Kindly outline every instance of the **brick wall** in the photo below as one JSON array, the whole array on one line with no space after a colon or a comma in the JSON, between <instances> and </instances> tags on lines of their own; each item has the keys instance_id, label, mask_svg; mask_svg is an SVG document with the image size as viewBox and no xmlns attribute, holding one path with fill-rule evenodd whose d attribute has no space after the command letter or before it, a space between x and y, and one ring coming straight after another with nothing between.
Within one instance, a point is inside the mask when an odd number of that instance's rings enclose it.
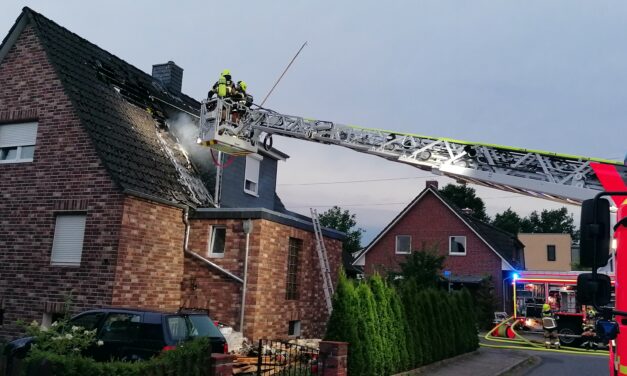
<instances>
[{"instance_id":1,"label":"brick wall","mask_svg":"<svg viewBox=\"0 0 627 376\"><path fill-rule=\"evenodd\" d=\"M27 26L0 65L0 122L5 123L38 120L37 137L33 163L0 164L0 300L5 300L5 324L0 327L0 336L5 339L18 335L19 330L14 324L17 319L41 321L45 302L63 302L64 296L72 292L73 311L110 304L123 197L118 191L96 154L90 139L80 124L56 74L32 29ZM56 213L75 211L86 213L86 228L80 267L50 266L50 260Z\"/></svg>"},{"instance_id":2,"label":"brick wall","mask_svg":"<svg viewBox=\"0 0 627 376\"><path fill-rule=\"evenodd\" d=\"M447 256L444 265L446 270L450 270L453 275L491 275L497 299L501 302L502 281L501 260L471 229L433 194L429 192L366 254L365 266L366 274L371 274L377 271L384 275L390 270L399 270L398 264L405 261L407 255L395 254L395 241L396 235L411 235L411 242L412 250L421 250L424 243L429 250L436 246L439 254ZM463 256L449 256L448 247L449 236L458 236L466 236L466 246L467 254Z\"/></svg>"},{"instance_id":3,"label":"brick wall","mask_svg":"<svg viewBox=\"0 0 627 376\"><path fill-rule=\"evenodd\" d=\"M183 245L185 229L182 209L149 201L131 196L127 196L124 201L123 216L120 231L120 239L118 259L115 271L115 282L113 288L112 305L128 306L152 309L175 310L179 308L181 300L181 286L183 271Z\"/></svg>"},{"instance_id":4,"label":"brick wall","mask_svg":"<svg viewBox=\"0 0 627 376\"><path fill-rule=\"evenodd\" d=\"M212 319L225 323L239 329L241 298L241 283L194 258L190 256L185 256L185 268L182 288L183 300L187 302L187 306L208 309ZM243 264L245 248L245 236L243 232L241 220L192 220L191 225L188 249L211 261L241 278L243 277ZM226 226L225 250L223 258L209 258L208 253L208 246L210 230L213 225Z\"/></svg>"},{"instance_id":5,"label":"brick wall","mask_svg":"<svg viewBox=\"0 0 627 376\"><path fill-rule=\"evenodd\" d=\"M258 219L253 221L253 231L250 237L249 262L244 334L248 339L270 338L274 339L287 338L289 320L301 320L301 337L318 338L323 334L328 316L326 312L321 278L313 233L270 221ZM212 318L234 325L238 330L241 298L241 284L236 281L192 258L186 258L183 288L184 299L195 297L207 299ZM210 229L210 225L223 225L227 227L225 253L223 258L209 258L212 262L228 270L237 276L242 277L245 246L245 236L243 232L241 220L203 220L193 220L189 248L204 257L208 257L207 253ZM286 300L287 256L290 237L303 240L303 248L300 255L299 284L299 300ZM341 264L341 241L325 238L334 284L337 277L337 269ZM192 284L196 284L196 290L192 290Z\"/></svg>"}]
</instances>

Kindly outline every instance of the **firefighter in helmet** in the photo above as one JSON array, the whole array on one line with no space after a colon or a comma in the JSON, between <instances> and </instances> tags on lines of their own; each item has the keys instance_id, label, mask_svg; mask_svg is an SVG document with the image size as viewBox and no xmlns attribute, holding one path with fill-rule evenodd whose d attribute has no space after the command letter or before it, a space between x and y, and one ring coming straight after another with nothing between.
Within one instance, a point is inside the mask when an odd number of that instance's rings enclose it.
<instances>
[{"instance_id":1,"label":"firefighter in helmet","mask_svg":"<svg viewBox=\"0 0 627 376\"><path fill-rule=\"evenodd\" d=\"M208 93L208 99L210 99L215 95L221 98L228 98L234 95L235 89L229 69L224 69L221 74L219 78Z\"/></svg>"},{"instance_id":2,"label":"firefighter in helmet","mask_svg":"<svg viewBox=\"0 0 627 376\"><path fill-rule=\"evenodd\" d=\"M557 325L550 306L548 303L544 303L542 307L542 322L544 331L545 345L546 348L550 348L552 346L559 349L560 344L557 332Z\"/></svg>"},{"instance_id":3,"label":"firefighter in helmet","mask_svg":"<svg viewBox=\"0 0 627 376\"><path fill-rule=\"evenodd\" d=\"M584 341L581 346L591 349L597 348L597 344L595 340L596 335L595 330L596 319L597 313L593 307L587 307L586 312L586 317L582 325L583 331L581 335Z\"/></svg>"}]
</instances>

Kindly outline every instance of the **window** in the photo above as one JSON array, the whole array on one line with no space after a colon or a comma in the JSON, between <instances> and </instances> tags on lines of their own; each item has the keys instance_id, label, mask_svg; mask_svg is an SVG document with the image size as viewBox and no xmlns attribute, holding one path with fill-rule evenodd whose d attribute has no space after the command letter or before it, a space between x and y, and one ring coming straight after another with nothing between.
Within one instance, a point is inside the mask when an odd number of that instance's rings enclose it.
<instances>
[{"instance_id":1,"label":"window","mask_svg":"<svg viewBox=\"0 0 627 376\"><path fill-rule=\"evenodd\" d=\"M466 237L464 236L450 236L449 239L449 255L466 255Z\"/></svg>"},{"instance_id":2,"label":"window","mask_svg":"<svg viewBox=\"0 0 627 376\"><path fill-rule=\"evenodd\" d=\"M547 261L556 261L556 246L554 245L547 245Z\"/></svg>"},{"instance_id":3,"label":"window","mask_svg":"<svg viewBox=\"0 0 627 376\"><path fill-rule=\"evenodd\" d=\"M103 324L99 338L105 341L123 341L121 342L130 341L136 339L139 331L140 316L136 314L126 313L113 313L108 316Z\"/></svg>"},{"instance_id":4,"label":"window","mask_svg":"<svg viewBox=\"0 0 627 376\"><path fill-rule=\"evenodd\" d=\"M9 163L32 162L33 160L37 130L37 122L28 122L30 123L10 124L0 125L0 163Z\"/></svg>"},{"instance_id":5,"label":"window","mask_svg":"<svg viewBox=\"0 0 627 376\"><path fill-rule=\"evenodd\" d=\"M300 324L301 324L299 320L292 320L294 321L289 321L288 336L300 336L301 332Z\"/></svg>"},{"instance_id":6,"label":"window","mask_svg":"<svg viewBox=\"0 0 627 376\"><path fill-rule=\"evenodd\" d=\"M258 155L246 155L246 162L245 173L244 190L245 192L256 196L258 195L258 187L260 167L260 163L263 158Z\"/></svg>"},{"instance_id":7,"label":"window","mask_svg":"<svg viewBox=\"0 0 627 376\"><path fill-rule=\"evenodd\" d=\"M303 241L299 239L293 238L289 238L288 263L287 272L286 300L296 300L299 298L298 289L299 285L298 280L299 254L302 249L303 245Z\"/></svg>"},{"instance_id":8,"label":"window","mask_svg":"<svg viewBox=\"0 0 627 376\"><path fill-rule=\"evenodd\" d=\"M226 227L220 226L211 226L211 235L209 243L209 257L224 257L226 232Z\"/></svg>"},{"instance_id":9,"label":"window","mask_svg":"<svg viewBox=\"0 0 627 376\"><path fill-rule=\"evenodd\" d=\"M70 266L79 266L81 261L86 220L86 214L60 214L56 216L56 221L54 237L51 258L51 265Z\"/></svg>"},{"instance_id":10,"label":"window","mask_svg":"<svg viewBox=\"0 0 627 376\"><path fill-rule=\"evenodd\" d=\"M395 252L398 254L407 254L411 253L411 236L407 235L397 235L396 237L396 241Z\"/></svg>"},{"instance_id":11,"label":"window","mask_svg":"<svg viewBox=\"0 0 627 376\"><path fill-rule=\"evenodd\" d=\"M97 325L100 321L106 314L103 312L96 312L94 313L89 313L81 315L71 320L70 323L73 326L78 326L83 328L86 330L91 330L96 329Z\"/></svg>"}]
</instances>

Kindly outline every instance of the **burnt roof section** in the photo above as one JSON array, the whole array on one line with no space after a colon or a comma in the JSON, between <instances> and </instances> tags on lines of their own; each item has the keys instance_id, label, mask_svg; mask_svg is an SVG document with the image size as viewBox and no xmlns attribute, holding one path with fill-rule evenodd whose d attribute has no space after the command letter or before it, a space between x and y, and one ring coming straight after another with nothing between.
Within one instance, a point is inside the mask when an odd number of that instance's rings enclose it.
<instances>
[{"instance_id":1,"label":"burnt roof section","mask_svg":"<svg viewBox=\"0 0 627 376\"><path fill-rule=\"evenodd\" d=\"M115 182L126 192L134 192L170 202L194 206L206 206L211 204L212 199L205 187L197 186L197 174L181 156L166 149L177 148L177 144L165 136L165 121L171 108L167 108L155 98L174 104L181 109L197 115L200 103L185 94L173 93L148 74L64 28L29 8L25 7L16 24L25 16L32 24L78 115L104 165ZM183 169L189 169L189 176L182 175Z\"/></svg>"}]
</instances>

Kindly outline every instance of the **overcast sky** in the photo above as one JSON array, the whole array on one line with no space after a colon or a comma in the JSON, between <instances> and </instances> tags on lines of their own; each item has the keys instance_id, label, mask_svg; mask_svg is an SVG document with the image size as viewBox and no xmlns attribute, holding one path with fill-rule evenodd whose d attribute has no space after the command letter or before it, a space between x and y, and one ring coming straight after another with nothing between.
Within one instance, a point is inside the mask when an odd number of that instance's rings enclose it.
<instances>
[{"instance_id":1,"label":"overcast sky","mask_svg":"<svg viewBox=\"0 0 627 376\"><path fill-rule=\"evenodd\" d=\"M259 103L303 42L309 42L265 106L280 112L362 126L621 160L627 150L625 118L627 114L627 1L462 1L444 0L422 1L176 1L3 1L0 14L0 31L5 36L25 5L143 70L150 73L152 64L173 60L184 69L183 92L200 100L222 69L230 68L235 80L245 80ZM421 191L430 175L418 169L341 148L276 137L273 144L292 157L279 166L279 194L288 208L306 214L312 205L323 211L333 204L356 212L359 225L367 230L365 243L375 236L404 206ZM557 208L561 205L478 187L491 215L511 207L522 215L537 210Z\"/></svg>"}]
</instances>

